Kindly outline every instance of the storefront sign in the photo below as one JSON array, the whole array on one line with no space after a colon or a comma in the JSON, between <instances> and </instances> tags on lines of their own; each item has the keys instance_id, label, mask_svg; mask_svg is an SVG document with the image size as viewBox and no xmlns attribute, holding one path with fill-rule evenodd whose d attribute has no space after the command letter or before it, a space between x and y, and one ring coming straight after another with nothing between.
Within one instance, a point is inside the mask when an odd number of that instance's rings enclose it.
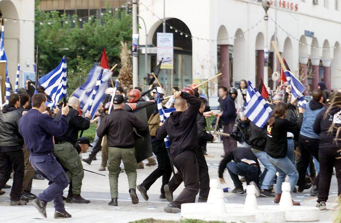
<instances>
[{"instance_id":1,"label":"storefront sign","mask_svg":"<svg viewBox=\"0 0 341 223\"><path fill-rule=\"evenodd\" d=\"M282 0L277 1L278 3L278 8L281 8L290 10L294 11L298 11L298 4L296 3L294 3L290 1ZM275 1L270 1L271 6L274 7L275 5ZM257 2L262 3L262 0L256 0Z\"/></svg>"},{"instance_id":2,"label":"storefront sign","mask_svg":"<svg viewBox=\"0 0 341 223\"><path fill-rule=\"evenodd\" d=\"M161 69L173 69L174 65L173 66L174 62L173 51L174 53L173 46L173 33L157 33L157 58L158 64L163 58L163 61L161 65Z\"/></svg>"},{"instance_id":3,"label":"storefront sign","mask_svg":"<svg viewBox=\"0 0 341 223\"><path fill-rule=\"evenodd\" d=\"M305 29L304 34L305 36L309 37L314 38L314 32L313 32L306 30Z\"/></svg>"}]
</instances>

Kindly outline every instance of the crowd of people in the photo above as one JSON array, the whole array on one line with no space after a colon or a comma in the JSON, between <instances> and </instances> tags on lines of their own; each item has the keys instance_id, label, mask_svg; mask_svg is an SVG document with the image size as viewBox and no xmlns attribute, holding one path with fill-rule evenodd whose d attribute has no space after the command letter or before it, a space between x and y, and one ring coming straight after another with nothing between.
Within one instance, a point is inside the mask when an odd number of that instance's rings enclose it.
<instances>
[{"instance_id":1,"label":"crowd of people","mask_svg":"<svg viewBox=\"0 0 341 223\"><path fill-rule=\"evenodd\" d=\"M254 185L257 190L257 196L274 198L275 204L280 202L283 182L288 178L292 191L301 192L310 188L311 196L318 196L317 205L321 210L325 209L334 168L338 180L339 196L341 192L341 152L338 145L341 123L341 92L327 92L323 82L319 83L319 88L313 90L311 99L305 109L297 105L297 100L291 94L289 85L282 85L266 100L274 111L265 128L260 128L248 119L244 113L247 95L247 81L241 79L238 89L220 86L218 90L219 96L220 111L215 113L211 111L205 93L194 85L182 89L174 88L171 97L165 97L162 87L155 86L144 92L139 88L131 89L126 96L124 90L120 87L106 97L95 118L91 120L91 115L80 110L80 101L71 95L67 103L53 109L45 107L49 97L41 87L35 94L29 89L30 83L26 83L27 91L23 90L16 94L11 94L8 102L0 114L0 189L5 188L13 171L13 182L10 195L10 205L25 205L30 200L42 215L46 217L46 204L54 200L55 218L70 218L71 216L65 209L64 202L86 204L91 202L80 195L84 177L83 161L90 165L98 152L102 149L102 162L100 171L109 170L109 179L111 200L107 205L118 206L118 181L120 173L125 172L128 178L129 186L127 190L134 205L139 203L137 189L145 200L149 200L148 191L157 179L161 177L160 199L166 199L170 202L164 210L169 213L177 213L181 211L181 204L194 202L199 192L198 202L208 202L210 180L208 166L206 162L207 143L216 141L216 136L207 130L207 124L222 128L222 137L224 152L218 173L221 183L225 183L224 172L226 168L235 186L231 193L244 194L243 182ZM149 157L147 166L157 165L156 169L141 183L137 184L137 168L143 168L143 162L137 163L135 143L136 137L147 134L150 136L152 151L156 158ZM39 174L49 181L49 186L39 195L32 194L29 187L35 174ZM153 111L148 115L147 120L142 120L129 111L142 101L154 105ZM91 145L88 138L79 137L80 132L87 130L93 122L97 127L95 140ZM173 193L183 181L185 189L174 199ZM160 114L160 110L172 110L166 121ZM88 158L82 159L80 153L87 153L88 147L94 146ZM214 123L208 123L206 118L216 116ZM62 192L69 186L68 195L64 197ZM301 203L293 201L293 206ZM0 196L5 192L0 190Z\"/></svg>"}]
</instances>

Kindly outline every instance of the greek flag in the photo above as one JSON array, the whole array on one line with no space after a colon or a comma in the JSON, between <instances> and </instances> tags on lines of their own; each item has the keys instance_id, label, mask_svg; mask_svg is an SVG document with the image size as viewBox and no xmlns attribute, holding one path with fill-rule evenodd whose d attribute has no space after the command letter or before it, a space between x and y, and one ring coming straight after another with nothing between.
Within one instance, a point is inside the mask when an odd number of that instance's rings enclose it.
<instances>
[{"instance_id":1,"label":"greek flag","mask_svg":"<svg viewBox=\"0 0 341 223\"><path fill-rule=\"evenodd\" d=\"M87 112L92 96L93 91L96 86L97 82L99 84L98 79L101 73L102 73L101 82L92 103L91 108L91 114L95 114L99 107L101 102L104 100L105 95L105 91L108 87L108 82L112 76L112 72L108 69L104 69L95 63L88 75L86 82L83 84L73 92L72 96L74 96L80 100L80 109L84 110L83 111L83 112Z\"/></svg>"},{"instance_id":2,"label":"greek flag","mask_svg":"<svg viewBox=\"0 0 341 223\"><path fill-rule=\"evenodd\" d=\"M94 89L93 89L90 101L87 107L87 111L85 112L90 113L90 111L91 111L94 100L97 93L101 84L102 77L103 71L103 70L102 68L100 75L98 76L96 84ZM91 114L91 118L93 118L96 112L96 111L92 113Z\"/></svg>"},{"instance_id":3,"label":"greek flag","mask_svg":"<svg viewBox=\"0 0 341 223\"><path fill-rule=\"evenodd\" d=\"M256 89L252 87L252 84L249 80L248 84L247 93L246 104L244 112L245 116L251 120L255 125L261 128L263 128L266 124L272 113L272 110L264 99L261 95Z\"/></svg>"},{"instance_id":4,"label":"greek flag","mask_svg":"<svg viewBox=\"0 0 341 223\"><path fill-rule=\"evenodd\" d=\"M19 83L20 68L20 64L18 64L16 76L15 89L15 93L18 93Z\"/></svg>"},{"instance_id":5,"label":"greek flag","mask_svg":"<svg viewBox=\"0 0 341 223\"><path fill-rule=\"evenodd\" d=\"M286 78L291 87L291 93L294 98L298 98L304 97L303 93L305 90L305 88L303 84L289 71L285 71Z\"/></svg>"},{"instance_id":6,"label":"greek flag","mask_svg":"<svg viewBox=\"0 0 341 223\"><path fill-rule=\"evenodd\" d=\"M307 100L303 97L302 97L298 99L298 106L306 110L307 102Z\"/></svg>"},{"instance_id":7,"label":"greek flag","mask_svg":"<svg viewBox=\"0 0 341 223\"><path fill-rule=\"evenodd\" d=\"M163 108L160 96L159 97L159 93L157 93L157 106L160 118L161 123L164 123L166 119L170 116L171 113L175 111L175 108L165 109L163 109ZM167 137L164 140L166 149L170 147L170 141L169 136L165 136Z\"/></svg>"},{"instance_id":8,"label":"greek flag","mask_svg":"<svg viewBox=\"0 0 341 223\"><path fill-rule=\"evenodd\" d=\"M62 60L58 66L53 70L39 79L38 81L39 85L45 88L45 93L50 96L52 101L46 106L50 107L53 107L57 105L63 97L66 97L67 93L66 85L67 81L67 63L65 55Z\"/></svg>"},{"instance_id":9,"label":"greek flag","mask_svg":"<svg viewBox=\"0 0 341 223\"><path fill-rule=\"evenodd\" d=\"M8 104L9 102L9 96L11 95L10 82L9 78L7 76L5 84L6 90L5 95L6 99L5 104Z\"/></svg>"},{"instance_id":10,"label":"greek flag","mask_svg":"<svg viewBox=\"0 0 341 223\"><path fill-rule=\"evenodd\" d=\"M0 41L0 60L6 61L6 77L8 77L8 62L4 47L4 26L2 26L1 36Z\"/></svg>"}]
</instances>

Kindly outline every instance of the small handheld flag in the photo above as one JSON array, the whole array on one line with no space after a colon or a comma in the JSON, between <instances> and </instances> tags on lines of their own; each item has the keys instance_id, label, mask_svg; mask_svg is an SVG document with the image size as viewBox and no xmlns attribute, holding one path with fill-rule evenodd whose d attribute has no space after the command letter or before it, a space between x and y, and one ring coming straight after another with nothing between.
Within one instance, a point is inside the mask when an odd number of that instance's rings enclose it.
<instances>
[{"instance_id":1,"label":"small handheld flag","mask_svg":"<svg viewBox=\"0 0 341 223\"><path fill-rule=\"evenodd\" d=\"M5 84L6 89L5 96L6 99L5 104L8 104L9 102L9 96L11 95L10 88L10 80L7 76Z\"/></svg>"},{"instance_id":2,"label":"small handheld flag","mask_svg":"<svg viewBox=\"0 0 341 223\"><path fill-rule=\"evenodd\" d=\"M20 64L18 64L16 76L15 91L15 93L18 93L19 83L20 68Z\"/></svg>"},{"instance_id":3,"label":"small handheld flag","mask_svg":"<svg viewBox=\"0 0 341 223\"><path fill-rule=\"evenodd\" d=\"M272 113L272 109L269 106L265 100L261 95L256 89L252 87L252 84L249 80L248 84L247 93L246 103L244 112L245 116L249 119L257 126L261 128L263 128L266 124Z\"/></svg>"},{"instance_id":4,"label":"small handheld flag","mask_svg":"<svg viewBox=\"0 0 341 223\"><path fill-rule=\"evenodd\" d=\"M165 109L163 109L163 108L160 96L158 92L157 93L157 106L160 118L161 123L164 123L166 119L170 116L171 113L175 111L175 108ZM170 141L169 136L165 136L167 137L164 140L166 149L170 147Z\"/></svg>"}]
</instances>

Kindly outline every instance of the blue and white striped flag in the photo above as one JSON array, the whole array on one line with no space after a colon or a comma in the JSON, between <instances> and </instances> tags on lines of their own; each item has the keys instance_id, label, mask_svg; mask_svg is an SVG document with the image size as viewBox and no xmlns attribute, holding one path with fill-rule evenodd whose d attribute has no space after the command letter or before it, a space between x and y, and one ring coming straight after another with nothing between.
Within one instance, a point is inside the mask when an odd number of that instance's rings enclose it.
<instances>
[{"instance_id":1,"label":"blue and white striped flag","mask_svg":"<svg viewBox=\"0 0 341 223\"><path fill-rule=\"evenodd\" d=\"M20 68L20 64L18 64L16 76L15 89L15 93L18 93L19 83Z\"/></svg>"},{"instance_id":2,"label":"blue and white striped flag","mask_svg":"<svg viewBox=\"0 0 341 223\"><path fill-rule=\"evenodd\" d=\"M8 76L8 62L6 54L4 47L4 26L2 26L1 34L0 43L0 60L5 61L6 61L6 79Z\"/></svg>"},{"instance_id":3,"label":"blue and white striped flag","mask_svg":"<svg viewBox=\"0 0 341 223\"><path fill-rule=\"evenodd\" d=\"M66 97L67 93L67 63L65 55L62 60L58 66L53 70L39 79L38 81L39 85L45 88L45 93L50 96L52 100L47 106L49 107L53 107L57 105L60 101L62 98Z\"/></svg>"},{"instance_id":4,"label":"blue and white striped flag","mask_svg":"<svg viewBox=\"0 0 341 223\"><path fill-rule=\"evenodd\" d=\"M172 112L176 111L175 108L163 109L163 108L162 104L161 99L158 92L157 93L157 106L160 118L161 123L164 123L167 118L169 117ZM168 134L164 140L166 149L170 147L170 140Z\"/></svg>"},{"instance_id":5,"label":"blue and white striped flag","mask_svg":"<svg viewBox=\"0 0 341 223\"><path fill-rule=\"evenodd\" d=\"M97 81L95 87L92 92L91 98L89 104L88 104L86 113L90 113L90 111L91 111L94 100L97 93L101 84L102 77L103 71L103 69L102 69L100 74L97 79ZM95 111L93 115L91 113L91 117L92 119L95 115Z\"/></svg>"},{"instance_id":6,"label":"blue and white striped flag","mask_svg":"<svg viewBox=\"0 0 341 223\"><path fill-rule=\"evenodd\" d=\"M95 63L88 75L86 82L83 84L73 92L72 96L74 96L80 100L80 109L82 109L84 113L85 112L87 111L88 105L89 105L93 90L96 86L97 80L101 72L103 71L101 80L101 84L94 99L93 100L93 104L92 104L90 113L95 114L104 98L105 98L105 91L108 87L108 82L112 76L112 72L108 69L104 69Z\"/></svg>"},{"instance_id":7,"label":"blue and white striped flag","mask_svg":"<svg viewBox=\"0 0 341 223\"><path fill-rule=\"evenodd\" d=\"M286 78L291 87L291 93L293 97L298 99L302 97L304 97L303 93L305 90L305 88L303 84L289 71L285 71Z\"/></svg>"},{"instance_id":8,"label":"blue and white striped flag","mask_svg":"<svg viewBox=\"0 0 341 223\"><path fill-rule=\"evenodd\" d=\"M8 104L9 102L9 96L11 95L10 82L9 78L7 76L5 84L6 90L5 94L6 98L5 96L6 99L5 104Z\"/></svg>"},{"instance_id":9,"label":"blue and white striped flag","mask_svg":"<svg viewBox=\"0 0 341 223\"><path fill-rule=\"evenodd\" d=\"M248 84L247 93L246 103L244 113L246 117L250 120L257 126L261 128L263 128L266 124L272 113L272 110L262 96L256 89L252 87L252 84L249 80Z\"/></svg>"}]
</instances>

